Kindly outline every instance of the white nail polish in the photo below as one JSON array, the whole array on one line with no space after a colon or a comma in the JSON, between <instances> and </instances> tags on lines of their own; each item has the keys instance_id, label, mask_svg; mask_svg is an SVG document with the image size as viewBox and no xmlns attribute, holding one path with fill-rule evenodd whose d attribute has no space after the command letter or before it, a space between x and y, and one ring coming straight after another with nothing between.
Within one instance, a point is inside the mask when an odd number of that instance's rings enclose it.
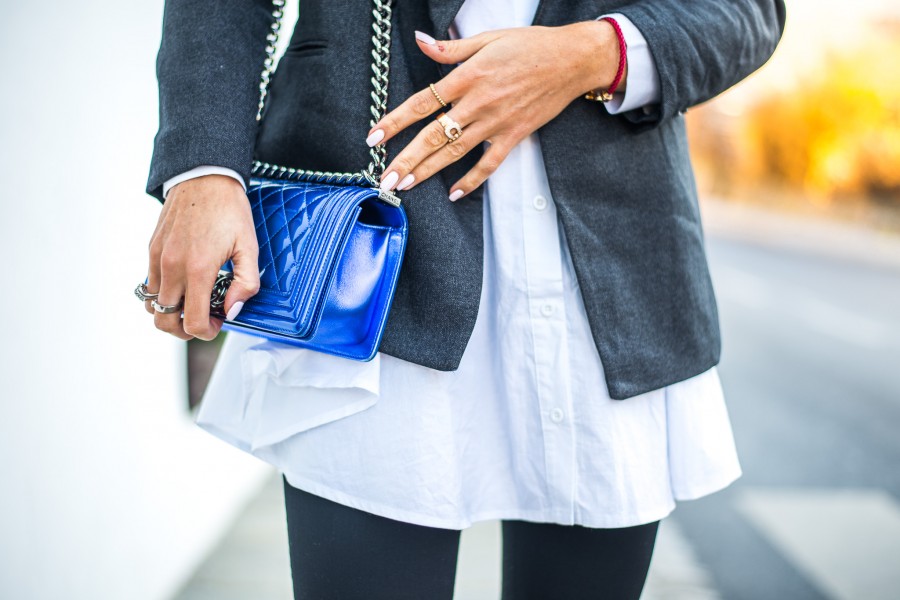
<instances>
[{"instance_id":1,"label":"white nail polish","mask_svg":"<svg viewBox=\"0 0 900 600\"><path fill-rule=\"evenodd\" d=\"M396 188L398 191L403 190L410 185L415 181L415 177L411 172L402 179Z\"/></svg>"},{"instance_id":2,"label":"white nail polish","mask_svg":"<svg viewBox=\"0 0 900 600\"><path fill-rule=\"evenodd\" d=\"M392 190L397 182L399 176L396 171L391 171L388 175L382 178L380 185L380 189L385 190Z\"/></svg>"},{"instance_id":3,"label":"white nail polish","mask_svg":"<svg viewBox=\"0 0 900 600\"><path fill-rule=\"evenodd\" d=\"M455 201L462 197L464 193L463 190L457 190L453 191L449 196L449 200L451 201Z\"/></svg>"},{"instance_id":4,"label":"white nail polish","mask_svg":"<svg viewBox=\"0 0 900 600\"><path fill-rule=\"evenodd\" d=\"M234 304L228 312L226 316L226 320L233 321L239 314L244 306L244 302L239 301Z\"/></svg>"},{"instance_id":5,"label":"white nail polish","mask_svg":"<svg viewBox=\"0 0 900 600\"><path fill-rule=\"evenodd\" d=\"M416 30L415 35L416 39L426 44L431 45L435 45L436 41L433 37L423 32Z\"/></svg>"},{"instance_id":6,"label":"white nail polish","mask_svg":"<svg viewBox=\"0 0 900 600\"><path fill-rule=\"evenodd\" d=\"M369 147L372 147L379 143L385 137L385 133L383 129L378 129L373 132L366 138L366 142Z\"/></svg>"}]
</instances>

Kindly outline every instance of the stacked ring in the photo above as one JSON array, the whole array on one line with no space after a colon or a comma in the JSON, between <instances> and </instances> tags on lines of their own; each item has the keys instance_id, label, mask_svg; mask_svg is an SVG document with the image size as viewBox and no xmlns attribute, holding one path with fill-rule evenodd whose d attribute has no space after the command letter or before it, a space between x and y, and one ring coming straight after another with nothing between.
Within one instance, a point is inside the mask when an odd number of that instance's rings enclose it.
<instances>
[{"instance_id":1,"label":"stacked ring","mask_svg":"<svg viewBox=\"0 0 900 600\"><path fill-rule=\"evenodd\" d=\"M447 105L443 100L437 91L433 83L429 83L429 87L434 96L441 105L446 109Z\"/></svg>"},{"instance_id":2,"label":"stacked ring","mask_svg":"<svg viewBox=\"0 0 900 600\"><path fill-rule=\"evenodd\" d=\"M151 305L156 312L162 314L170 314L178 312L182 309L183 305L183 301L179 301L176 305L163 305L159 304L156 300L152 300Z\"/></svg>"},{"instance_id":3,"label":"stacked ring","mask_svg":"<svg viewBox=\"0 0 900 600\"><path fill-rule=\"evenodd\" d=\"M146 283L141 283L135 288L134 293L137 298L143 302L150 300L155 300L158 298L158 294L150 294L147 288Z\"/></svg>"}]
</instances>

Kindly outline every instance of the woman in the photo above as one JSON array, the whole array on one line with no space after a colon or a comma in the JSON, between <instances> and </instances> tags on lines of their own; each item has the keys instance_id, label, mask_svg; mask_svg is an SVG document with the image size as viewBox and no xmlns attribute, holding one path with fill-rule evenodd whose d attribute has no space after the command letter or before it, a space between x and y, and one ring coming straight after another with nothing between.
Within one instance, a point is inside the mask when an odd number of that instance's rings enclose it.
<instances>
[{"instance_id":1,"label":"woman","mask_svg":"<svg viewBox=\"0 0 900 600\"><path fill-rule=\"evenodd\" d=\"M359 363L235 334L227 339L197 420L203 428L277 466L284 476L294 591L297 598L451 598L460 530L479 520L503 519L503 598L638 598L644 585L659 520L673 511L675 500L701 497L726 486L741 475L718 377L719 334L681 116L684 109L715 95L758 68L774 50L784 22L781 2L645 0L626 4L524 0L396 1L392 21L389 112L374 125L367 122L371 15L369 2L305 2L290 45L273 78L257 129L257 77L272 18L268 2L232 1L167 4L159 67L161 119L147 191L166 201L151 246L149 289L163 306L184 301L184 315L155 313L156 326L181 338L213 339L222 322L209 316L208 297L218 266L232 257L236 275L224 306L232 319L258 287L257 244L244 190L252 156L280 165L335 171L358 170L372 145L385 144L390 158L380 186L401 193L410 221L409 245L381 351L371 363ZM463 133L454 141L432 117L443 110ZM590 91L607 92L616 91L604 107L583 97Z\"/></svg>"}]
</instances>

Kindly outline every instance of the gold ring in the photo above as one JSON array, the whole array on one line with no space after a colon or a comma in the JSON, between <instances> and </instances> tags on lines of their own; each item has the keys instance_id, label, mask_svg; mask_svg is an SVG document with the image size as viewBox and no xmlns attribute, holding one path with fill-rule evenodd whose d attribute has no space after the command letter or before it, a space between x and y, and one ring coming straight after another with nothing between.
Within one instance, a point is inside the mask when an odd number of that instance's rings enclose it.
<instances>
[{"instance_id":1,"label":"gold ring","mask_svg":"<svg viewBox=\"0 0 900 600\"><path fill-rule=\"evenodd\" d=\"M458 139L462 135L463 129L458 123L441 111L436 118L443 127L445 135L450 143Z\"/></svg>"},{"instance_id":2,"label":"gold ring","mask_svg":"<svg viewBox=\"0 0 900 600\"><path fill-rule=\"evenodd\" d=\"M433 83L429 83L429 87L432 92L434 96L441 105L446 108L448 106L447 105L443 100L437 91Z\"/></svg>"}]
</instances>

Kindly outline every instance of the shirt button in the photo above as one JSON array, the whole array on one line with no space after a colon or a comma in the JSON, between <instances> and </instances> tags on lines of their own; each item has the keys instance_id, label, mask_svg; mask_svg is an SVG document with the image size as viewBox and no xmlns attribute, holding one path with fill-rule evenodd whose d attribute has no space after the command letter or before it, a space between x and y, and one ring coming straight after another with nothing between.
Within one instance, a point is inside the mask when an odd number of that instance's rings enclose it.
<instances>
[{"instance_id":1,"label":"shirt button","mask_svg":"<svg viewBox=\"0 0 900 600\"><path fill-rule=\"evenodd\" d=\"M537 195L533 200L533 205L535 209L540 210L544 210L547 206L547 199L541 195Z\"/></svg>"},{"instance_id":2,"label":"shirt button","mask_svg":"<svg viewBox=\"0 0 900 600\"><path fill-rule=\"evenodd\" d=\"M554 309L553 305L549 304L545 304L541 306L540 311L543 316L547 316L548 317L552 315L554 311Z\"/></svg>"},{"instance_id":3,"label":"shirt button","mask_svg":"<svg viewBox=\"0 0 900 600\"><path fill-rule=\"evenodd\" d=\"M564 413L562 409L557 407L550 411L550 416L551 420L555 423L560 423L564 418Z\"/></svg>"}]
</instances>

